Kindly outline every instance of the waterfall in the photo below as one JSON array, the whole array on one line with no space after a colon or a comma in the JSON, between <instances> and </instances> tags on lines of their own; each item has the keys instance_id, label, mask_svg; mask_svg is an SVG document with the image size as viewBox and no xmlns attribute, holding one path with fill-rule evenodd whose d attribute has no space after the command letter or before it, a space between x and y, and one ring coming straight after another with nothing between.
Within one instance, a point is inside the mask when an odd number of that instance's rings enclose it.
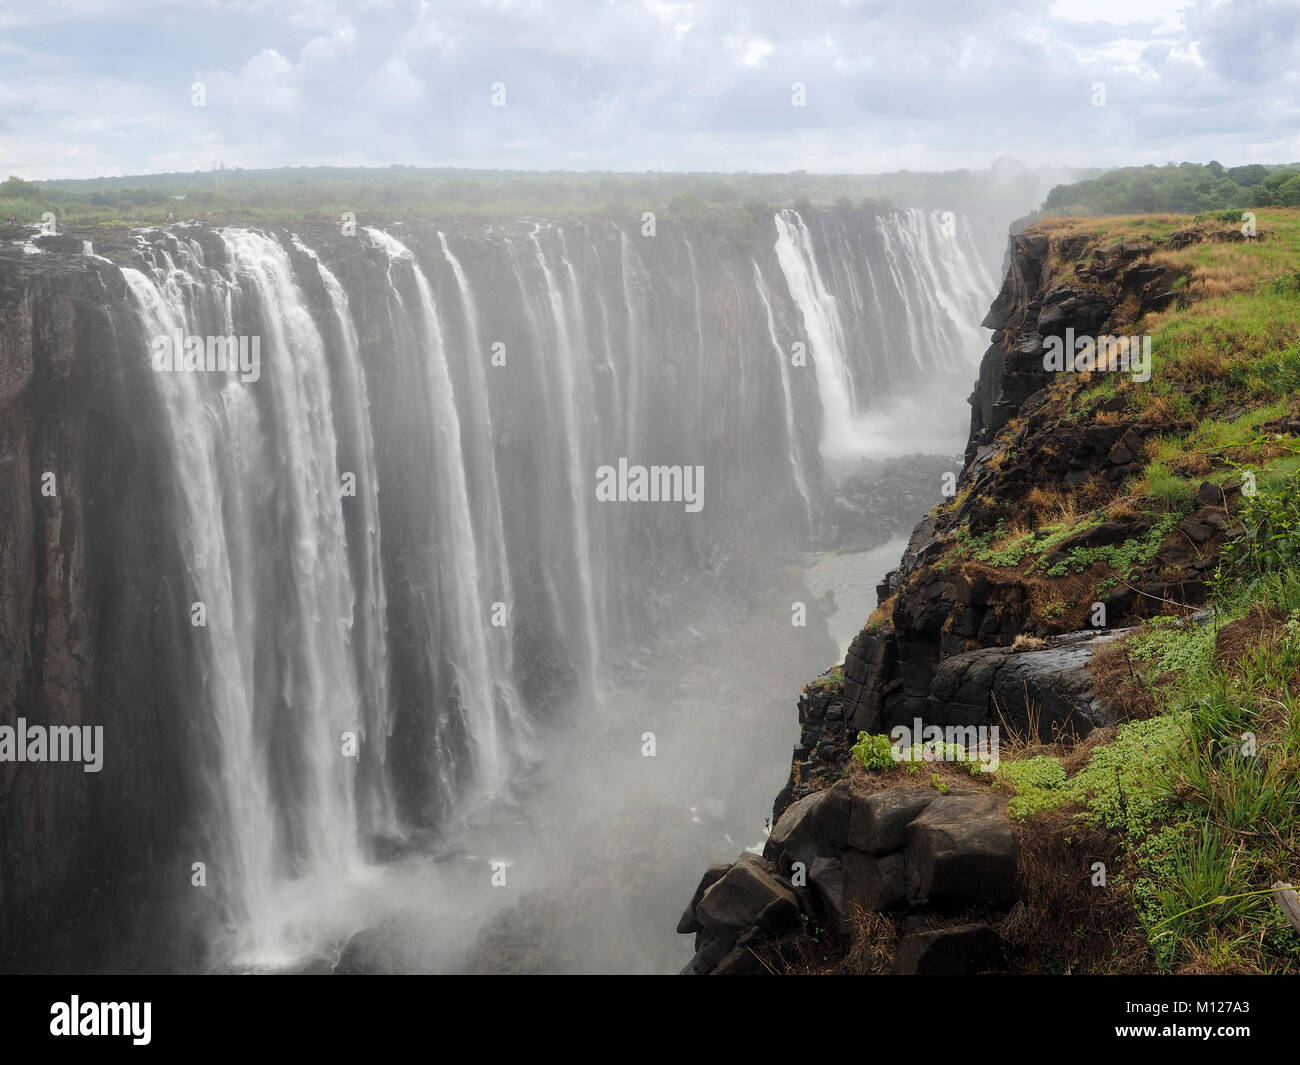
<instances>
[{"instance_id":1,"label":"waterfall","mask_svg":"<svg viewBox=\"0 0 1300 1065\"><path fill-rule=\"evenodd\" d=\"M201 624L183 618L174 637L190 685L175 700L195 730L205 800L192 819L230 941L223 957L235 966L281 966L346 939L354 898L374 890L382 842L427 846L512 810L554 756L554 729L587 708L610 729L652 727L619 715L661 644L700 636L678 604L713 599L720 617L741 617L739 574L808 545L834 495L824 465L883 454L932 432L940 413L925 409L950 379L968 388L979 349L978 313L994 287L964 225L922 211L777 213L762 247L670 221L653 237L610 221L363 229L351 239L319 230L293 235L242 229L143 231L135 239L143 264L118 267L98 256L93 269L122 272L139 337L258 338L261 360L252 378L198 369L153 373L172 476L160 489L159 520L185 560L185 598L202 606ZM660 503L599 504L594 491L598 466L628 462L703 467L708 494L699 513ZM809 363L790 358L803 343Z\"/></svg>"},{"instance_id":2,"label":"waterfall","mask_svg":"<svg viewBox=\"0 0 1300 1065\"><path fill-rule=\"evenodd\" d=\"M232 554L245 558L245 523L239 508L249 500L237 493L223 509L223 469L233 472L237 465L227 446L226 420L240 431L239 438L255 442L260 434L257 416L246 396L212 394L198 375L160 374L157 381L162 394L181 510L174 521L186 561L190 592L206 611L206 627L196 628L200 679L219 742L218 758L204 770L213 793L206 819L217 828L211 839L212 855L203 855L217 872L234 921L257 923L268 907L275 878L279 828L274 810L268 768L260 748L256 690L253 677L254 635L250 624L252 590L244 579L246 570L234 570ZM127 267L121 272L139 309L146 338L190 332L186 292L169 256L162 256L159 280ZM231 543L227 536L224 511L232 518Z\"/></svg>"},{"instance_id":3,"label":"waterfall","mask_svg":"<svg viewBox=\"0 0 1300 1065\"><path fill-rule=\"evenodd\" d=\"M823 411L821 453L828 463L938 449L960 450L966 395L987 336L978 322L995 286L991 273L979 258L967 221L954 213L908 209L847 215L837 212L818 214L811 225L789 208L776 214L776 253L787 288L800 313Z\"/></svg>"},{"instance_id":4,"label":"waterfall","mask_svg":"<svg viewBox=\"0 0 1300 1065\"><path fill-rule=\"evenodd\" d=\"M587 355L587 343L579 322L571 325L570 308L547 261L538 233L540 227L534 227L530 235L538 266L542 274L551 315L553 345L550 349L558 370L560 424L557 428L565 442L568 476L568 498L571 510L573 537L573 568L579 576L581 619L586 644L585 683L589 691L598 691L600 659L595 584L592 568L591 532L589 514L591 457L584 446L580 410L585 395L580 391L574 361L578 354ZM561 264L570 280L570 297L576 301L578 295L570 264L561 244Z\"/></svg>"},{"instance_id":5,"label":"waterfall","mask_svg":"<svg viewBox=\"0 0 1300 1065\"><path fill-rule=\"evenodd\" d=\"M476 496L481 516L478 527L486 531L480 535L487 546L488 563L483 567L480 593L484 601L502 604L506 612L506 624L498 627L504 630L497 659L496 691L493 705L500 717L500 727L516 760L524 764L536 756L534 731L514 678L513 625L508 622L514 599L495 451L495 440L477 306L471 286L460 262L451 251L445 233L439 231L437 235L445 258L452 270L460 296L468 347L464 360L469 370L472 396L472 424L477 428L476 449L480 457L475 481L484 487Z\"/></svg>"},{"instance_id":6,"label":"waterfall","mask_svg":"<svg viewBox=\"0 0 1300 1065\"><path fill-rule=\"evenodd\" d=\"M295 248L313 260L329 297L341 343L339 348L344 404L350 431L349 436L359 450L360 466L358 492L362 507L359 570L363 579L361 587L359 660L367 665L364 675L362 739L371 744L376 770L366 774L371 825L393 832L396 828L393 800L385 767L387 743L392 729L388 681L387 600L382 561L378 494L379 476L375 454L368 387L359 356L358 339L348 296L337 278L302 241L294 237Z\"/></svg>"},{"instance_id":7,"label":"waterfall","mask_svg":"<svg viewBox=\"0 0 1300 1065\"><path fill-rule=\"evenodd\" d=\"M436 301L430 282L411 251L395 237L369 227L365 231L388 257L390 270L399 263L410 268L419 298L421 349L414 354L422 364L414 370L424 381L430 422L435 435L437 514L430 514L429 542L444 548L447 557L439 572L447 593L453 651L449 657L455 680L455 707L447 713L457 715L456 731L468 737L471 768L461 773L454 766L454 754L444 746L441 751L450 763L441 777L449 805L458 801L457 786L467 783L488 798L498 794L506 783L507 761L500 739L502 708L498 702L499 691L493 680L488 632L490 617L480 586L482 570L471 516L470 493L462 446L461 419L453 389ZM442 649L429 646L430 657L438 657ZM436 519L447 518L445 530Z\"/></svg>"},{"instance_id":8,"label":"waterfall","mask_svg":"<svg viewBox=\"0 0 1300 1065\"><path fill-rule=\"evenodd\" d=\"M222 749L209 772L218 785L213 821L214 873L250 957L275 956L284 916L277 887L286 873L302 879L335 878L358 865L353 762L342 754L343 734L361 730L365 708L351 641L356 597L351 581L327 353L282 244L246 229L221 231L230 273L205 269L197 245L179 245L180 263L164 253L155 276L122 271L144 317L147 336L234 336L254 318L261 328L263 390L255 401L249 384L195 373L158 373L173 447L182 536L192 590L206 617L194 630L201 654L203 684ZM275 559L278 602L272 605L265 596L269 560Z\"/></svg>"},{"instance_id":9,"label":"waterfall","mask_svg":"<svg viewBox=\"0 0 1300 1065\"><path fill-rule=\"evenodd\" d=\"M822 404L823 428L821 451L824 458L836 459L865 453L866 449L857 419L853 382L848 366L842 321L835 300L822 281L808 229L796 212L790 211L775 215L778 236L776 252L791 295L802 313Z\"/></svg>"},{"instance_id":10,"label":"waterfall","mask_svg":"<svg viewBox=\"0 0 1300 1065\"><path fill-rule=\"evenodd\" d=\"M803 470L803 459L799 443L790 378L790 369L787 363L788 353L783 350L777 338L770 297L758 263L752 263L755 286L763 305L768 334L780 371L787 446L792 476L804 503L807 516L809 534L813 532L813 507L807 479Z\"/></svg>"}]
</instances>

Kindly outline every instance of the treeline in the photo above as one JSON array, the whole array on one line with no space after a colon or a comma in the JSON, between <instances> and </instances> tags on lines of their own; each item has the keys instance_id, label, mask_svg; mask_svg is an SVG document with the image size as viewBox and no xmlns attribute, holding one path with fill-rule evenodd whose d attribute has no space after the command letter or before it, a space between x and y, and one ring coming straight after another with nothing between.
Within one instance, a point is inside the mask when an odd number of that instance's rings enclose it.
<instances>
[{"instance_id":1,"label":"treeline","mask_svg":"<svg viewBox=\"0 0 1300 1065\"><path fill-rule=\"evenodd\" d=\"M22 186L22 196L7 197L22 221L49 208L63 221L139 223L163 221L169 213L178 218L291 218L314 214L336 216L346 211L374 216L637 216L646 209L681 216L733 219L769 212L774 206L817 205L900 205L969 210L1001 195L1009 199L1068 175L1004 164L985 171L903 172L869 175L706 173L526 172L397 166L386 168L307 167L266 170L218 169L210 171L31 183L12 179L0 186L0 201L7 185Z\"/></svg>"},{"instance_id":2,"label":"treeline","mask_svg":"<svg viewBox=\"0 0 1300 1065\"><path fill-rule=\"evenodd\" d=\"M1207 164L1187 163L1120 168L1090 179L1052 188L1045 200L1041 214L1059 216L1152 213L1197 213L1216 210L1256 207L1300 205L1300 164L1268 165L1259 163L1227 168L1213 160Z\"/></svg>"}]
</instances>

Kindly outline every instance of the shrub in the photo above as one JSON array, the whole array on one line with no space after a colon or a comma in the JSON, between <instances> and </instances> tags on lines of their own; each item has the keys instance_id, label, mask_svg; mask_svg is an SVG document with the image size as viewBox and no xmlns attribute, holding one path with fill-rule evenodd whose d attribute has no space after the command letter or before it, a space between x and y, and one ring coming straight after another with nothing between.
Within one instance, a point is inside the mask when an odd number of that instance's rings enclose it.
<instances>
[{"instance_id":1,"label":"shrub","mask_svg":"<svg viewBox=\"0 0 1300 1065\"><path fill-rule=\"evenodd\" d=\"M888 736L868 733L860 730L857 737L857 741L849 753L865 768L871 770L881 770L897 768L899 764L893 755L892 744Z\"/></svg>"}]
</instances>

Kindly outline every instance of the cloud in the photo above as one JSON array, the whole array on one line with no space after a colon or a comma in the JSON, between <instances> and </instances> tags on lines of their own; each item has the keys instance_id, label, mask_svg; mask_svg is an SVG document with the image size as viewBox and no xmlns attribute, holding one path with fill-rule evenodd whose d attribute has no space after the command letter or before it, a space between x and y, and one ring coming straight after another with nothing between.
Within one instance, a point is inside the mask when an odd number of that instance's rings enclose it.
<instances>
[{"instance_id":1,"label":"cloud","mask_svg":"<svg viewBox=\"0 0 1300 1065\"><path fill-rule=\"evenodd\" d=\"M0 102L0 150L29 176L83 176L89 164L105 172L136 172L160 164L192 170L219 158L228 166L394 163L526 168L777 170L932 168L984 165L1001 154L1031 162L1098 166L1218 157L1224 164L1296 157L1297 73L1300 68L1300 0L1008 0L1004 3L806 0L793 19L786 0L595 4L587 0L424 0L292 0L271 6L251 0L202 0L143 7L120 0L80 0L6 12ZM197 69L208 87L208 107L189 107L189 85ZM507 84L508 106L491 107L491 85ZM806 84L807 107L791 106L792 83ZM1093 84L1106 84L1106 106L1093 107Z\"/></svg>"},{"instance_id":2,"label":"cloud","mask_svg":"<svg viewBox=\"0 0 1300 1065\"><path fill-rule=\"evenodd\" d=\"M757 66L765 56L770 55L774 50L773 44L763 39L755 39L746 43L744 50L740 58L741 63L748 66Z\"/></svg>"},{"instance_id":3,"label":"cloud","mask_svg":"<svg viewBox=\"0 0 1300 1065\"><path fill-rule=\"evenodd\" d=\"M400 104L416 102L424 96L424 84L411 70L406 61L398 57L391 57L370 80L370 89L372 96L378 104L391 103Z\"/></svg>"}]
</instances>

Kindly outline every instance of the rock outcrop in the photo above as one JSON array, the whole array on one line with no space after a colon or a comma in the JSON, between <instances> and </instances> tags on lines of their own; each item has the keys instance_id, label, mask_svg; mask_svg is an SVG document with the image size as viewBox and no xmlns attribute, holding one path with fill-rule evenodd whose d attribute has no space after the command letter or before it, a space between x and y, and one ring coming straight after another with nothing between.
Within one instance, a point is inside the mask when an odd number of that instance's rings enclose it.
<instances>
[{"instance_id":1,"label":"rock outcrop","mask_svg":"<svg viewBox=\"0 0 1300 1065\"><path fill-rule=\"evenodd\" d=\"M793 803L775 825L762 856L745 854L732 866L713 866L705 873L677 931L696 933L696 952L684 973L723 975L760 971L763 948L810 922L840 936L848 935L859 913L891 913L918 931L906 933L899 951L895 972L975 972L1001 968L1002 946L995 925L1016 900L1017 847L1002 797L985 789L942 794L928 787L902 785L875 792L856 790L847 779ZM970 920L975 910L985 919Z\"/></svg>"},{"instance_id":2,"label":"rock outcrop","mask_svg":"<svg viewBox=\"0 0 1300 1065\"><path fill-rule=\"evenodd\" d=\"M1152 259L1155 244L1139 241L1093 246L1088 237L1029 230L1011 237L1005 281L983 324L994 331L971 398L971 431L954 501L931 512L914 530L899 566L878 586L879 609L849 647L841 674L827 673L799 697L800 739L794 750L789 779L774 803L776 826L765 853L778 863L804 862L813 891L798 896L810 920L843 933L854 907L893 915L898 936L894 972L968 972L993 970L1004 963L995 914L1015 901L1016 853L999 797L988 794L943 796L897 788L860 798L841 779L858 733L887 734L898 727L993 728L1047 741L1076 739L1115 723L1117 714L1089 668L1095 655L1138 621L1176 605L1203 604L1221 545L1241 530L1234 517L1240 489L1204 482L1183 512L1162 517L1118 507L1078 526L1064 525L1026 558L1026 548L990 554L1008 513L1032 513L1030 500L1077 494L1099 509L1146 467L1155 438L1181 426L1144 421L1121 389L1080 404L1044 353L1077 337L1120 335L1140 314L1165 307L1177 296L1171 269ZM994 910L994 919L938 922L936 916L980 905ZM850 817L844 846L838 834L846 802ZM1199 230L1186 239L1219 239Z\"/></svg>"}]
</instances>

